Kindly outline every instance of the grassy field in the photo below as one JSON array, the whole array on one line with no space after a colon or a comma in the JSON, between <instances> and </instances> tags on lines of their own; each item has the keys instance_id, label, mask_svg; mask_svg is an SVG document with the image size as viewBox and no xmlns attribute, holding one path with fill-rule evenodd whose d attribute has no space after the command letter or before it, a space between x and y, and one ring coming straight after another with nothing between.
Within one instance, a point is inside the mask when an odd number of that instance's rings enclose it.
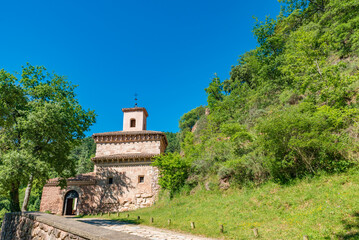
<instances>
[{"instance_id":1,"label":"grassy field","mask_svg":"<svg viewBox=\"0 0 359 240\"><path fill-rule=\"evenodd\" d=\"M270 183L257 188L245 188L240 190L216 191L208 191L201 189L190 195L180 195L171 200L163 198L152 207L138 210L133 212L121 213L118 218L115 213L109 217L105 215L102 217L118 220L129 221L137 223L210 237L224 239L255 239L252 228L257 228L261 239L302 239L305 234L311 239L359 239L359 170L353 170L349 173L306 179L286 186ZM195 222L196 228L191 230L190 222ZM224 233L220 233L220 226L224 224ZM150 223L150 217L154 217L154 223ZM168 219L173 223L168 227ZM137 216L140 216L141 220L137 222ZM129 213L130 217L125 216Z\"/></svg>"}]
</instances>

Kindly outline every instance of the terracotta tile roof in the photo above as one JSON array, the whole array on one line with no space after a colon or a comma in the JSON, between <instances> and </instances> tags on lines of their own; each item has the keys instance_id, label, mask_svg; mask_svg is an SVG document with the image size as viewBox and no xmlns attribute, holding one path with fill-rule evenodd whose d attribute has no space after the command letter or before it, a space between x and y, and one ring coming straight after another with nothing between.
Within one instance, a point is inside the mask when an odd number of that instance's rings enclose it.
<instances>
[{"instance_id":1,"label":"terracotta tile roof","mask_svg":"<svg viewBox=\"0 0 359 240\"><path fill-rule=\"evenodd\" d=\"M145 134L158 134L165 135L165 133L158 131L154 131L145 130L141 131L114 131L112 132L96 133L91 136L100 136L117 135L128 135Z\"/></svg>"},{"instance_id":2,"label":"terracotta tile roof","mask_svg":"<svg viewBox=\"0 0 359 240\"><path fill-rule=\"evenodd\" d=\"M96 176L95 172L89 172L91 173L86 173L77 175L74 177L69 178L66 180L71 181L85 181L94 180Z\"/></svg>"},{"instance_id":3,"label":"terracotta tile roof","mask_svg":"<svg viewBox=\"0 0 359 240\"><path fill-rule=\"evenodd\" d=\"M121 154L107 155L103 156L93 157L92 160L115 160L130 159L147 158L151 158L159 154L138 153L130 153L128 154Z\"/></svg>"},{"instance_id":4,"label":"terracotta tile roof","mask_svg":"<svg viewBox=\"0 0 359 240\"><path fill-rule=\"evenodd\" d=\"M89 183L94 183L96 179L96 173L94 172L89 172L91 173L87 173L76 175L75 177L71 177L67 179L67 182L70 186L71 184L72 183L78 182ZM59 181L59 178L52 178L54 179L49 179L46 184L47 185L57 185Z\"/></svg>"}]
</instances>

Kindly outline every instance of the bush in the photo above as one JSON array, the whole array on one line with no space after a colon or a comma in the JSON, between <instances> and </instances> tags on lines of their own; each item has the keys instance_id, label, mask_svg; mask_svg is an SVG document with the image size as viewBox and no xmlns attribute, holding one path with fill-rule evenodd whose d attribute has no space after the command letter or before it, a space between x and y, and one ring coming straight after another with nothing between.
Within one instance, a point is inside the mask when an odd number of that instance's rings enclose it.
<instances>
[{"instance_id":1,"label":"bush","mask_svg":"<svg viewBox=\"0 0 359 240\"><path fill-rule=\"evenodd\" d=\"M151 165L158 167L160 172L159 184L162 188L170 191L171 196L183 186L188 176L190 164L183 158L177 153L167 153L169 154L156 156L155 160Z\"/></svg>"},{"instance_id":2,"label":"bush","mask_svg":"<svg viewBox=\"0 0 359 240\"><path fill-rule=\"evenodd\" d=\"M347 156L351 146L349 137L345 129L351 124L358 114L358 111L354 109L344 110L335 109L328 106L317 107L309 103L303 103L296 106L292 106L274 111L271 114L261 121L258 127L259 134L258 143L263 152L268 158L270 171L275 180L284 182L296 177L301 177L307 174L315 174L322 170L329 172L338 172L346 170L354 162Z\"/></svg>"},{"instance_id":3,"label":"bush","mask_svg":"<svg viewBox=\"0 0 359 240\"><path fill-rule=\"evenodd\" d=\"M0 210L0 231L1 229L2 224L5 214L6 213L9 211L4 208Z\"/></svg>"}]
</instances>

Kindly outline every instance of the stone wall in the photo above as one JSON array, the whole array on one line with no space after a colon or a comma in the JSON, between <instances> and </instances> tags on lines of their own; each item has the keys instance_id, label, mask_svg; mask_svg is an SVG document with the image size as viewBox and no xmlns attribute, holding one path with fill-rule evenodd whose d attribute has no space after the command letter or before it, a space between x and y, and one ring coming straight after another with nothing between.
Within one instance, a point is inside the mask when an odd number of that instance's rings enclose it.
<instances>
[{"instance_id":1,"label":"stone wall","mask_svg":"<svg viewBox=\"0 0 359 240\"><path fill-rule=\"evenodd\" d=\"M145 141L141 142L135 142L113 143L97 143L96 148L96 157L112 155L117 154L130 154L137 153L156 154L160 154L163 147L161 149L161 142L159 141Z\"/></svg>"},{"instance_id":2,"label":"stone wall","mask_svg":"<svg viewBox=\"0 0 359 240\"><path fill-rule=\"evenodd\" d=\"M1 231L0 240L31 240L29 239L38 240L67 240L74 239L78 240L95 239L109 240L116 239L142 240L143 238L128 234L114 231L80 222L75 220L43 213L35 212L27 212L23 213L7 213L5 216Z\"/></svg>"},{"instance_id":3,"label":"stone wall","mask_svg":"<svg viewBox=\"0 0 359 240\"><path fill-rule=\"evenodd\" d=\"M63 197L64 199L63 193L64 191L59 187L54 186L50 186L48 187L44 187L43 190L41 199L40 210L41 212L49 211L52 213L61 215L63 210Z\"/></svg>"},{"instance_id":4,"label":"stone wall","mask_svg":"<svg viewBox=\"0 0 359 240\"><path fill-rule=\"evenodd\" d=\"M64 200L65 196L68 191L74 190L79 194L78 205L79 214L84 214L98 212L122 212L150 206L154 203L156 197L159 190L158 179L158 168L148 165L129 165L127 166L115 164L98 164L96 172L96 184L92 185L83 185L79 184L75 185L68 184L67 188L62 190L58 187L53 185L43 187L42 199L40 207L40 211L49 211L52 213L61 215L63 210ZM144 176L144 182L139 183L139 176ZM108 178L113 178L113 184L108 183Z\"/></svg>"},{"instance_id":5,"label":"stone wall","mask_svg":"<svg viewBox=\"0 0 359 240\"><path fill-rule=\"evenodd\" d=\"M99 177L98 184L102 199L96 199L95 202L101 202L106 205L108 211L123 211L134 210L139 208L151 206L154 202L159 189L158 182L158 172L157 168L149 165L130 165L126 166L114 164L110 165L105 164L97 166L97 174ZM107 181L108 177L114 177L114 183L108 186ZM139 182L139 176L144 176L144 183Z\"/></svg>"}]
</instances>

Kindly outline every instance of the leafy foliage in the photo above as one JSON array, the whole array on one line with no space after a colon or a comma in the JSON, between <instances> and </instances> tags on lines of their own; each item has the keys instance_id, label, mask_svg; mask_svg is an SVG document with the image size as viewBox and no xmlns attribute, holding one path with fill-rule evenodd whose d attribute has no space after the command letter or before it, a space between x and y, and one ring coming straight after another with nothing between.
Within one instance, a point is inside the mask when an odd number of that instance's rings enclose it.
<instances>
[{"instance_id":1,"label":"leafy foliage","mask_svg":"<svg viewBox=\"0 0 359 240\"><path fill-rule=\"evenodd\" d=\"M171 195L181 187L188 176L188 170L189 164L181 158L178 153L169 153L166 155L161 155L157 156L152 164L160 169L160 175L159 184L162 188L170 191Z\"/></svg>"},{"instance_id":2,"label":"leafy foliage","mask_svg":"<svg viewBox=\"0 0 359 240\"><path fill-rule=\"evenodd\" d=\"M167 149L166 147L165 153L172 153L176 152L178 153L180 152L180 148L179 133L165 132L167 138L168 144Z\"/></svg>"},{"instance_id":3,"label":"leafy foliage","mask_svg":"<svg viewBox=\"0 0 359 240\"><path fill-rule=\"evenodd\" d=\"M71 159L76 162L76 166L77 166L75 170L77 174L85 173L93 171L93 164L91 160L95 153L96 147L94 142L91 137L87 137L82 139L80 144L72 149L70 156ZM39 211L40 209L41 198L43 187L43 182L35 179L32 189L28 205L28 211ZM8 197L4 196L0 196L0 220L2 217L1 213L9 212L10 208L10 202ZM19 196L20 204L22 203L22 199L24 199L26 187L22 186L19 191ZM57 173L52 173L50 177L58 177ZM0 224L1 226L1 219Z\"/></svg>"},{"instance_id":4,"label":"leafy foliage","mask_svg":"<svg viewBox=\"0 0 359 240\"><path fill-rule=\"evenodd\" d=\"M181 132L190 131L192 130L192 128L202 115L204 115L205 111L205 107L201 106L200 106L183 115L179 121L179 127Z\"/></svg>"},{"instance_id":5,"label":"leafy foliage","mask_svg":"<svg viewBox=\"0 0 359 240\"><path fill-rule=\"evenodd\" d=\"M84 133L96 119L93 111L86 111L79 105L74 92L75 86L71 85L63 76L48 73L44 67L28 65L23 67L20 79L4 70L0 70L0 178L0 193L10 197L10 211L19 211L19 190L21 186L28 185L30 191L34 180L42 184L55 172L62 180L64 186L66 178L75 174L76 162L68 157L72 149L84 137Z\"/></svg>"},{"instance_id":6,"label":"leafy foliage","mask_svg":"<svg viewBox=\"0 0 359 240\"><path fill-rule=\"evenodd\" d=\"M358 115L358 109L350 109L340 110L326 105L317 107L310 103L304 102L295 106L275 111L271 113L258 124L258 129L261 134L257 139L262 151L267 157L270 164L270 170L273 177L281 181L285 181L294 178L303 176L308 173L315 174L322 170L329 172L339 172L345 170L356 162L348 155L347 148L352 142L346 133L346 129L352 125Z\"/></svg>"},{"instance_id":7,"label":"leafy foliage","mask_svg":"<svg viewBox=\"0 0 359 240\"><path fill-rule=\"evenodd\" d=\"M188 179L182 183L195 186L217 176L219 185L228 180L235 185L260 184L270 179L282 183L293 181L293 179L327 172L331 173L345 171L358 163L358 132L359 50L359 3L355 0L281 0L283 7L278 17L274 19L268 17L263 21L256 21L253 32L258 42L258 47L240 56L237 65L232 67L230 78L222 81L216 74L207 88L209 115L200 115L196 109L184 114L180 121L181 135L181 152L183 161L190 163L188 170ZM188 131L196 124L201 126L199 130L192 132Z\"/></svg>"},{"instance_id":8,"label":"leafy foliage","mask_svg":"<svg viewBox=\"0 0 359 240\"><path fill-rule=\"evenodd\" d=\"M76 172L76 174L80 174L90 172L92 172L94 168L93 161L92 163L91 158L95 156L96 149L96 145L92 137L85 137L81 142L78 146L77 146L71 151L70 158L77 163Z\"/></svg>"}]
</instances>

